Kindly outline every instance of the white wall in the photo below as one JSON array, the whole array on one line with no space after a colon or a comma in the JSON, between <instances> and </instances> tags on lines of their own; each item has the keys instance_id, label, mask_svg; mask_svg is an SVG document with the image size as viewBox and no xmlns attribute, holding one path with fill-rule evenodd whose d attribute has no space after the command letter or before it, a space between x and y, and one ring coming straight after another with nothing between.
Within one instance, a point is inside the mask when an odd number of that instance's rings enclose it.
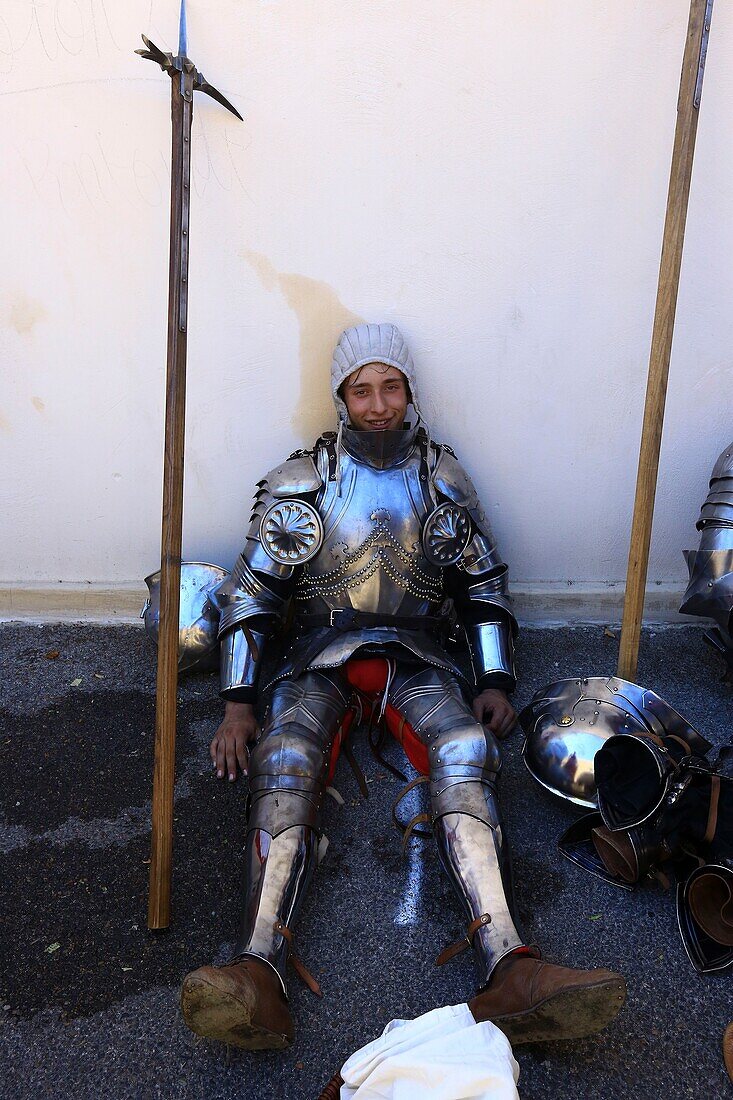
<instances>
[{"instance_id":1,"label":"white wall","mask_svg":"<svg viewBox=\"0 0 733 1100\"><path fill-rule=\"evenodd\" d=\"M184 554L227 565L239 550L253 483L267 468L332 424L327 381L331 348L342 327L359 319L395 321L410 339L435 437L450 441L476 479L517 585L600 586L623 579L680 68L688 13L688 0L514 0L189 0L189 47L195 63L246 116L243 124L199 94L195 117ZM170 134L168 76L133 54L141 32L176 52L178 0L4 0L0 14L2 256L0 271L0 429L1 583L49 586L61 581L112 587L139 581L159 560ZM683 547L696 545L694 524L714 458L733 436L733 114L733 10L721 3L714 12L693 176L649 581L684 587Z\"/></svg>"}]
</instances>

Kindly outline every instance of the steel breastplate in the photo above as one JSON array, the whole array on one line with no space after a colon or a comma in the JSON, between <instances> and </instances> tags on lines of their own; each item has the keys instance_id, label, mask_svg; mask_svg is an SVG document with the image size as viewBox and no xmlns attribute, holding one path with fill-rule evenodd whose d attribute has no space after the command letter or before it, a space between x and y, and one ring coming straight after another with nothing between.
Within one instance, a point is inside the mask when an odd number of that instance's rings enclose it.
<instances>
[{"instance_id":1,"label":"steel breastplate","mask_svg":"<svg viewBox=\"0 0 733 1100\"><path fill-rule=\"evenodd\" d=\"M348 607L375 613L410 615L425 614L443 599L442 569L428 560L423 549L422 540L424 521L434 505L428 495L426 482L421 480L420 449L416 449L400 464L384 469L376 469L342 451L339 457L338 477L328 482L318 508L323 523L324 537L318 554L304 566L295 590L296 612L310 614Z\"/></svg>"}]
</instances>

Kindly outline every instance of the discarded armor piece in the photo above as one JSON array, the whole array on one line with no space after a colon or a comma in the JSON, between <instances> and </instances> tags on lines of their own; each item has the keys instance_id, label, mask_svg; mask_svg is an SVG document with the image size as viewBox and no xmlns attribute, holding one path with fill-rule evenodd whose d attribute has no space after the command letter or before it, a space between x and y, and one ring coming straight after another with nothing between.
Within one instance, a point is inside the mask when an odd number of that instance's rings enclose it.
<instances>
[{"instance_id":1,"label":"discarded armor piece","mask_svg":"<svg viewBox=\"0 0 733 1100\"><path fill-rule=\"evenodd\" d=\"M609 738L619 734L661 738L672 734L695 747L695 751L704 752L710 747L678 712L652 691L617 677L587 677L555 681L538 690L519 716L526 738L523 748L524 762L533 778L543 787L564 800L589 809L596 808L597 800L594 764L597 753Z\"/></svg>"},{"instance_id":2,"label":"discarded armor piece","mask_svg":"<svg viewBox=\"0 0 733 1100\"><path fill-rule=\"evenodd\" d=\"M698 734L684 739L675 736L653 739L636 735L610 737L596 756L600 811L586 815L567 829L558 842L559 850L571 861L610 884L629 890L653 874L666 883L666 870L672 870L677 880L677 919L684 947L694 967L702 974L733 968L733 746L725 746L714 763L690 750L708 744ZM621 820L632 822L631 827L618 827Z\"/></svg>"},{"instance_id":3,"label":"discarded armor piece","mask_svg":"<svg viewBox=\"0 0 733 1100\"><path fill-rule=\"evenodd\" d=\"M725 972L733 968L733 941L730 934L730 896L733 885L733 869L727 865L704 864L695 868L687 877L678 881L676 896L677 921L684 947L695 970L701 974ZM718 882L717 895L723 902L716 913L710 884L714 879Z\"/></svg>"},{"instance_id":4,"label":"discarded armor piece","mask_svg":"<svg viewBox=\"0 0 733 1100\"><path fill-rule=\"evenodd\" d=\"M598 805L605 824L611 830L631 829L649 820L659 810L673 783L680 781L685 770L692 767L701 768L706 774L710 767L703 754L712 746L691 728L683 738L681 733L663 736L630 734L611 736L601 747L595 757L594 766Z\"/></svg>"},{"instance_id":5,"label":"discarded armor piece","mask_svg":"<svg viewBox=\"0 0 733 1100\"><path fill-rule=\"evenodd\" d=\"M611 831L604 825L596 826L592 832L592 840L596 851L607 870L616 877L630 884L638 883L655 869L661 869L662 865L672 858L672 852L666 840L663 828L643 824L632 829Z\"/></svg>"},{"instance_id":6,"label":"discarded armor piece","mask_svg":"<svg viewBox=\"0 0 733 1100\"><path fill-rule=\"evenodd\" d=\"M594 831L603 827L603 822L599 811L592 811L576 821L563 833L558 842L558 848L570 861L602 880L626 890L633 890L635 883L628 878L620 875L614 870L610 870L599 854L597 846L594 842Z\"/></svg>"},{"instance_id":7,"label":"discarded armor piece","mask_svg":"<svg viewBox=\"0 0 733 1100\"><path fill-rule=\"evenodd\" d=\"M724 946L733 947L733 868L721 865L704 865L691 875L687 890L689 906L696 922L711 939Z\"/></svg>"},{"instance_id":8,"label":"discarded armor piece","mask_svg":"<svg viewBox=\"0 0 733 1100\"><path fill-rule=\"evenodd\" d=\"M179 654L178 667L180 673L210 671L217 668L219 658L217 637L219 626L219 615L212 597L212 590L228 576L228 571L218 566L200 562L181 562L179 622ZM144 579L150 593L139 615L144 621L147 636L157 645L160 613L160 587L161 573L157 571Z\"/></svg>"},{"instance_id":9,"label":"discarded armor piece","mask_svg":"<svg viewBox=\"0 0 733 1100\"><path fill-rule=\"evenodd\" d=\"M701 534L698 550L684 550L689 576L689 581L679 612L714 620L716 626L705 635L705 640L719 652L726 662L729 675L733 675L733 442L721 454L715 463L709 485L709 491L696 525Z\"/></svg>"},{"instance_id":10,"label":"discarded armor piece","mask_svg":"<svg viewBox=\"0 0 733 1100\"><path fill-rule=\"evenodd\" d=\"M672 854L663 829L645 824L631 830L610 831L604 823L600 813L594 811L582 817L565 831L558 842L559 851L572 862L612 885L629 890L634 889L637 884L649 875L658 871L671 859Z\"/></svg>"}]
</instances>

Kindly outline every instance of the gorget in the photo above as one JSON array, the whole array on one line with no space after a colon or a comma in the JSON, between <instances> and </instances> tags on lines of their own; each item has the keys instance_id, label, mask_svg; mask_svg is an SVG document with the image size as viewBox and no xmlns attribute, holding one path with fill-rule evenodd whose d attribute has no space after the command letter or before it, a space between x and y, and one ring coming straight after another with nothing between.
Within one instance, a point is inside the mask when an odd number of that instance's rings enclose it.
<instances>
[{"instance_id":1,"label":"gorget","mask_svg":"<svg viewBox=\"0 0 733 1100\"><path fill-rule=\"evenodd\" d=\"M355 459L379 469L384 469L399 464L409 457L415 446L419 424L409 425L400 430L358 431L345 425L341 430L341 442L344 449Z\"/></svg>"}]
</instances>

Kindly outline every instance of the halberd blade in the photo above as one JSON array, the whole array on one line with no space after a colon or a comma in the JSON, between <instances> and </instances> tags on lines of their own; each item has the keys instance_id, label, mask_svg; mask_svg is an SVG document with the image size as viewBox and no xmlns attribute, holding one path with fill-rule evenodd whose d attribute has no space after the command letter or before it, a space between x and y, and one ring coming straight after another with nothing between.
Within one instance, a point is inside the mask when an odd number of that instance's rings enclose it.
<instances>
[{"instance_id":1,"label":"halberd blade","mask_svg":"<svg viewBox=\"0 0 733 1100\"><path fill-rule=\"evenodd\" d=\"M187 26L186 15L185 0L181 0L179 24L179 43L178 52L180 56L187 56Z\"/></svg>"},{"instance_id":2,"label":"halberd blade","mask_svg":"<svg viewBox=\"0 0 733 1100\"><path fill-rule=\"evenodd\" d=\"M200 73L197 73L196 89L201 91L213 98L232 113L239 119L243 121L241 114L235 108L217 89L210 85Z\"/></svg>"}]
</instances>

